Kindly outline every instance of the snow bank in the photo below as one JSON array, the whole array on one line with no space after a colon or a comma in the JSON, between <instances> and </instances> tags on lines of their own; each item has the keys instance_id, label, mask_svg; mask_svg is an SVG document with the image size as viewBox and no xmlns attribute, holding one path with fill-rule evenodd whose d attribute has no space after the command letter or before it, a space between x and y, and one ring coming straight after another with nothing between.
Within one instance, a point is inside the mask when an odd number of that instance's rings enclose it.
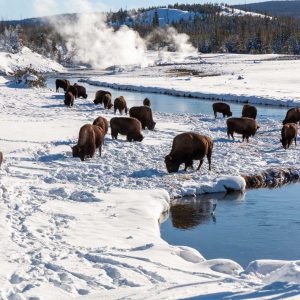
<instances>
[{"instance_id":1,"label":"snow bank","mask_svg":"<svg viewBox=\"0 0 300 300\"><path fill-rule=\"evenodd\" d=\"M275 105L282 106L300 106L300 94L298 88L297 75L300 70L300 60L293 60L290 56L274 55L248 55L226 54L197 55L197 56L181 58L175 63L177 55L169 52L165 62L161 61L161 57L157 57L158 66L153 66L140 70L137 69L123 72L118 74L113 74L90 78L85 81L91 84L111 88L143 92L156 93L198 98L204 98L212 100L223 100L235 102L247 102L255 104ZM198 75L192 76L180 75L180 71L190 70L198 73ZM149 59L155 60L155 53L148 52Z\"/></svg>"},{"instance_id":2,"label":"snow bank","mask_svg":"<svg viewBox=\"0 0 300 300\"><path fill-rule=\"evenodd\" d=\"M59 64L32 51L28 47L23 47L20 53L13 54L5 52L0 52L0 73L9 74L13 74L16 70L20 69L24 69L28 67L32 68L39 72L64 72L64 67Z\"/></svg>"}]
</instances>

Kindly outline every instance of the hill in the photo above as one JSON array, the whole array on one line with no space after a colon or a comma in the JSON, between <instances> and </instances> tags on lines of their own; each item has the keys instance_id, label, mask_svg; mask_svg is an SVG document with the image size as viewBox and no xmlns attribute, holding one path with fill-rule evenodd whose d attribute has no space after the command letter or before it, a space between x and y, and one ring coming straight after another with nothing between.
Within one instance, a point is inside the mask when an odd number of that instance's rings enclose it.
<instances>
[{"instance_id":1,"label":"hill","mask_svg":"<svg viewBox=\"0 0 300 300\"><path fill-rule=\"evenodd\" d=\"M294 0L292 1L269 1L257 3L244 4L238 5L234 5L235 8L241 9L254 12L258 12L264 14L265 12L270 15L275 16L284 16L295 17L300 18L300 1L298 0Z\"/></svg>"}]
</instances>

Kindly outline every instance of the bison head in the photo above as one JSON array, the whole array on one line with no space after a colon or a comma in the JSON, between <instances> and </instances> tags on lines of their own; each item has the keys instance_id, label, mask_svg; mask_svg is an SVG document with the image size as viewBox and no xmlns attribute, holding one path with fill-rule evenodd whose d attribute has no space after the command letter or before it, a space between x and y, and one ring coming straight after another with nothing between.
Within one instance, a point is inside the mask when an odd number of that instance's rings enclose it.
<instances>
[{"instance_id":1,"label":"bison head","mask_svg":"<svg viewBox=\"0 0 300 300\"><path fill-rule=\"evenodd\" d=\"M171 155L167 155L165 158L165 162L167 170L170 173L174 173L178 171L179 169L180 163L177 162L173 160L173 159Z\"/></svg>"},{"instance_id":2,"label":"bison head","mask_svg":"<svg viewBox=\"0 0 300 300\"><path fill-rule=\"evenodd\" d=\"M134 140L139 142L143 142L142 141L144 138L144 136L140 133L139 133L135 135Z\"/></svg>"},{"instance_id":3,"label":"bison head","mask_svg":"<svg viewBox=\"0 0 300 300\"><path fill-rule=\"evenodd\" d=\"M102 104L102 100L101 99L97 99L97 97L94 101L94 103L95 105L100 104Z\"/></svg>"},{"instance_id":4,"label":"bison head","mask_svg":"<svg viewBox=\"0 0 300 300\"><path fill-rule=\"evenodd\" d=\"M232 116L232 112L230 110L227 116L230 117Z\"/></svg>"},{"instance_id":5,"label":"bison head","mask_svg":"<svg viewBox=\"0 0 300 300\"><path fill-rule=\"evenodd\" d=\"M148 129L150 130L154 130L154 128L156 124L157 123L153 121L149 123Z\"/></svg>"},{"instance_id":6,"label":"bison head","mask_svg":"<svg viewBox=\"0 0 300 300\"><path fill-rule=\"evenodd\" d=\"M284 149L287 149L288 144L287 139L280 139L280 143L281 142Z\"/></svg>"},{"instance_id":7,"label":"bison head","mask_svg":"<svg viewBox=\"0 0 300 300\"><path fill-rule=\"evenodd\" d=\"M72 151L72 156L74 157L78 157L82 160L80 161L84 161L84 154L82 150L82 147L81 149L78 145L74 145L76 146L71 147Z\"/></svg>"}]
</instances>

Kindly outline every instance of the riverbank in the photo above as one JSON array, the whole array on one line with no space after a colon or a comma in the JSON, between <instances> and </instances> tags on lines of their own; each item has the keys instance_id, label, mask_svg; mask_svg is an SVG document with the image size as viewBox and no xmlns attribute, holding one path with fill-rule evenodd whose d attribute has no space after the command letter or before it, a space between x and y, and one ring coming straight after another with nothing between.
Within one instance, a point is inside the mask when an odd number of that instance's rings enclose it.
<instances>
[{"instance_id":1,"label":"riverbank","mask_svg":"<svg viewBox=\"0 0 300 300\"><path fill-rule=\"evenodd\" d=\"M201 54L181 60L176 63L176 54L169 53L167 57L146 68L141 69L137 67L123 68L114 67L113 71L108 71L106 75L98 76L94 76L88 79L83 79L86 83L117 89L165 94L179 96L199 98L213 100L221 100L235 102L247 102L255 104L271 105L291 107L300 105L300 100L297 76L300 70L300 60L291 57L280 55L251 55L229 54ZM154 60L152 52L147 54Z\"/></svg>"}]
</instances>

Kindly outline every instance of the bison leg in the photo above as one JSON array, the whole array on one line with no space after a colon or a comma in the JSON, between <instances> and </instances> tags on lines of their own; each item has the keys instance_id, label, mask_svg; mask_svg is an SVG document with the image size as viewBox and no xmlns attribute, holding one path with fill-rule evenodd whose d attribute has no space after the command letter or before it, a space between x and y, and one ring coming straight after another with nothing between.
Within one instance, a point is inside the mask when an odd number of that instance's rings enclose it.
<instances>
[{"instance_id":1,"label":"bison leg","mask_svg":"<svg viewBox=\"0 0 300 300\"><path fill-rule=\"evenodd\" d=\"M115 115L117 110L115 106L114 111L114 113Z\"/></svg>"},{"instance_id":2,"label":"bison leg","mask_svg":"<svg viewBox=\"0 0 300 300\"><path fill-rule=\"evenodd\" d=\"M100 144L99 149L99 155L101 158L102 152L102 144Z\"/></svg>"},{"instance_id":3,"label":"bison leg","mask_svg":"<svg viewBox=\"0 0 300 300\"><path fill-rule=\"evenodd\" d=\"M297 137L294 138L295 146L297 145L296 141L297 143Z\"/></svg>"},{"instance_id":4,"label":"bison leg","mask_svg":"<svg viewBox=\"0 0 300 300\"><path fill-rule=\"evenodd\" d=\"M223 112L223 118L227 117L226 116L225 112L224 114Z\"/></svg>"},{"instance_id":5,"label":"bison leg","mask_svg":"<svg viewBox=\"0 0 300 300\"><path fill-rule=\"evenodd\" d=\"M214 111L214 115L216 119L217 117L217 112Z\"/></svg>"},{"instance_id":6,"label":"bison leg","mask_svg":"<svg viewBox=\"0 0 300 300\"><path fill-rule=\"evenodd\" d=\"M203 163L204 159L201 159L198 167L197 170L201 170L200 169Z\"/></svg>"},{"instance_id":7,"label":"bison leg","mask_svg":"<svg viewBox=\"0 0 300 300\"><path fill-rule=\"evenodd\" d=\"M212 149L207 153L207 158L209 165L209 171L211 171L211 163Z\"/></svg>"}]
</instances>

